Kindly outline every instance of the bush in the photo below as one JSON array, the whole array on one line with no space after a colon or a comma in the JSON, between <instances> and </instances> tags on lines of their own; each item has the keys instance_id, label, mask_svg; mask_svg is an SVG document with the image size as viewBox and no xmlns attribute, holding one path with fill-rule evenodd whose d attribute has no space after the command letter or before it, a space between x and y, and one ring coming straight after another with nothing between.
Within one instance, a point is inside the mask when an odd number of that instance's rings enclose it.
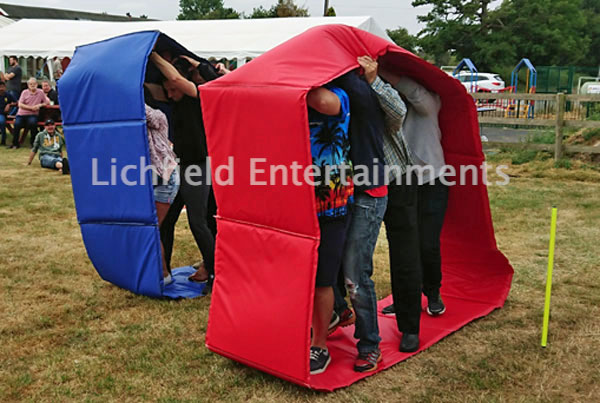
<instances>
[{"instance_id":1,"label":"bush","mask_svg":"<svg viewBox=\"0 0 600 403\"><path fill-rule=\"evenodd\" d=\"M570 170L572 166L571 160L564 158L558 160L554 163L554 167L557 168L562 168Z\"/></svg>"},{"instance_id":2,"label":"bush","mask_svg":"<svg viewBox=\"0 0 600 403\"><path fill-rule=\"evenodd\" d=\"M598 138L600 139L600 128L588 128L590 129L586 129L582 134L585 141L590 141L591 139Z\"/></svg>"},{"instance_id":3,"label":"bush","mask_svg":"<svg viewBox=\"0 0 600 403\"><path fill-rule=\"evenodd\" d=\"M547 130L543 131L540 130L527 137L526 141L527 143L542 144L555 144L555 132Z\"/></svg>"},{"instance_id":4,"label":"bush","mask_svg":"<svg viewBox=\"0 0 600 403\"><path fill-rule=\"evenodd\" d=\"M533 160L537 157L537 151L533 150L528 150L522 149L520 150L516 150L512 155L511 161L513 165L518 165L522 164L527 163Z\"/></svg>"}]
</instances>

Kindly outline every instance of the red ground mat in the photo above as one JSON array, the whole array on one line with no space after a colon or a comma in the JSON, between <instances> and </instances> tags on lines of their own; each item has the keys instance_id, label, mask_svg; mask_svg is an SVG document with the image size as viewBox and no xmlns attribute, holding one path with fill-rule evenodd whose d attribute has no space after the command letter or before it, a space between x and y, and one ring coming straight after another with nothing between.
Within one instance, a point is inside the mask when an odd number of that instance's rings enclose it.
<instances>
[{"instance_id":1,"label":"red ground mat","mask_svg":"<svg viewBox=\"0 0 600 403\"><path fill-rule=\"evenodd\" d=\"M399 351L401 334L397 329L395 317L379 314L378 320L382 341L380 345L383 358L377 371L365 374L353 371L353 366L357 355L356 344L357 340L353 338L354 326L350 326L336 330L328 339L328 347L332 356L332 361L326 372L310 377L310 387L317 390L330 391L348 386L360 380L384 370L426 349L440 340L477 318L483 317L496 308L493 304L474 301L455 296L450 296L442 293L443 300L447 308L446 313L438 317L431 317L423 310L421 319L420 348L416 353L403 353ZM378 311L392 303L392 296L388 297L378 302ZM498 279L506 284L507 278ZM422 300L423 307L426 307L426 299Z\"/></svg>"}]
</instances>

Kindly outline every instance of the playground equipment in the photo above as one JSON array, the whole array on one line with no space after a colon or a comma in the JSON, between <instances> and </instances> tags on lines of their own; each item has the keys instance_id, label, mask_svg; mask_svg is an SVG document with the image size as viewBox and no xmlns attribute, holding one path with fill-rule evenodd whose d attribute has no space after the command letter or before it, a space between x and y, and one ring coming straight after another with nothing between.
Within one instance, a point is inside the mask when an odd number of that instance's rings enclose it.
<instances>
[{"instance_id":1,"label":"playground equipment","mask_svg":"<svg viewBox=\"0 0 600 403\"><path fill-rule=\"evenodd\" d=\"M452 74L456 78L458 78L458 74L466 67L471 73L469 78L470 80L470 87L469 92L476 92L477 87L478 75L478 71L476 67L472 61L468 58L465 58L457 65Z\"/></svg>"},{"instance_id":2,"label":"playground equipment","mask_svg":"<svg viewBox=\"0 0 600 403\"><path fill-rule=\"evenodd\" d=\"M511 92L516 93L518 92L518 84L519 72L523 67L527 67L528 71L525 83L525 93L536 93L537 75L537 71L531 62L528 58L523 58L516 66L511 75ZM534 116L534 100L527 101L523 104L519 101L513 101L510 102L505 111L505 117L527 118L532 119Z\"/></svg>"}]
</instances>

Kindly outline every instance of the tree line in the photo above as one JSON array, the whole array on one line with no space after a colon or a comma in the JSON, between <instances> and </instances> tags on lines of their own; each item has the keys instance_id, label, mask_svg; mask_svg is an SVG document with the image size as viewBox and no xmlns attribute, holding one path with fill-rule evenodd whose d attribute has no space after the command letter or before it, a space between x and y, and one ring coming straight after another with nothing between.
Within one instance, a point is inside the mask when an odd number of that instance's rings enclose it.
<instances>
[{"instance_id":1,"label":"tree line","mask_svg":"<svg viewBox=\"0 0 600 403\"><path fill-rule=\"evenodd\" d=\"M252 18L302 17L309 17L308 9L297 5L293 0L279 0L268 9L261 6L254 8L251 14L241 13L230 7L225 7L223 0L180 0L179 4L180 12L177 18L179 20L227 19Z\"/></svg>"},{"instance_id":2,"label":"tree line","mask_svg":"<svg viewBox=\"0 0 600 403\"><path fill-rule=\"evenodd\" d=\"M426 26L417 36L411 36L402 28L387 32L396 40L407 43L411 51L416 52L439 65L447 64L451 59L458 60L467 57L472 59L481 70L492 71L515 65L522 58L527 57L536 65L561 65L600 66L600 0L504 0L495 8L490 8L492 0L412 0L413 7L430 6L430 12L417 18Z\"/></svg>"},{"instance_id":3,"label":"tree line","mask_svg":"<svg viewBox=\"0 0 600 403\"><path fill-rule=\"evenodd\" d=\"M426 26L416 35L410 35L406 29L401 27L387 32L391 39L400 46L438 65L445 65L467 57L472 59L481 70L499 71L515 65L521 58L527 57L536 65L567 65L600 66L600 0L504 0L492 9L493 0L412 0L412 7L429 6L430 12L417 18ZM224 5L224 0L180 0L179 20L208 19L298 17L309 17L308 9L297 5L293 0L279 0L269 8L257 7L249 14L241 13ZM327 14L335 17L335 10L331 7Z\"/></svg>"}]
</instances>

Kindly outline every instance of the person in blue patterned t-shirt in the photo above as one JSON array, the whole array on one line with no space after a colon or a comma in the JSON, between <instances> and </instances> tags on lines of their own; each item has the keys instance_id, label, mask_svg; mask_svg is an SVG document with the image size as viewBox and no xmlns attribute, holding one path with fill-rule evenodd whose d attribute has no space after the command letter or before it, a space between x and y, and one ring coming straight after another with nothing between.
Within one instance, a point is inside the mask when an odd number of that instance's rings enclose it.
<instances>
[{"instance_id":1,"label":"person in blue patterned t-shirt","mask_svg":"<svg viewBox=\"0 0 600 403\"><path fill-rule=\"evenodd\" d=\"M336 286L342 259L348 224L349 205L353 200L354 189L352 179L351 163L349 159L350 144L348 137L348 130L350 118L350 109L348 96L341 88L329 86L312 89L307 96L309 111L310 139L313 165L317 168L314 175L316 208L320 229L320 243L318 251L318 261L312 323L313 335L310 354L310 374L324 373L331 360L326 344L329 324L333 314L334 296L333 287Z\"/></svg>"}]
</instances>

